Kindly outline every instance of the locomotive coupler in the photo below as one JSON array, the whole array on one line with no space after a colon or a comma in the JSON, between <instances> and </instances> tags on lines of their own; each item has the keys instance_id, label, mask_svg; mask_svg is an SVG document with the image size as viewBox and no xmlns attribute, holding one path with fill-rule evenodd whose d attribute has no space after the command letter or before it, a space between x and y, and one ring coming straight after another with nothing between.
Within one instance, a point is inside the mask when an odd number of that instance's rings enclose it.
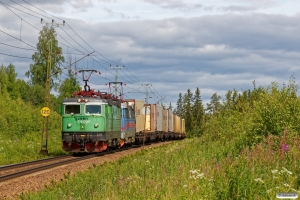
<instances>
[{"instance_id":1,"label":"locomotive coupler","mask_svg":"<svg viewBox=\"0 0 300 200\"><path fill-rule=\"evenodd\" d=\"M80 150L83 151L85 150L85 141L82 139L80 139Z\"/></svg>"}]
</instances>

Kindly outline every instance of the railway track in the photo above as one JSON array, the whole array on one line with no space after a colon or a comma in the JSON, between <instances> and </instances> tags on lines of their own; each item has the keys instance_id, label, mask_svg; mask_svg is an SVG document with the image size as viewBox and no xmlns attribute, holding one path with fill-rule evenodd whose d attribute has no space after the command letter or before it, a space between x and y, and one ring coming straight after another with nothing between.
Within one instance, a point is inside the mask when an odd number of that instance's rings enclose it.
<instances>
[{"instance_id":1,"label":"railway track","mask_svg":"<svg viewBox=\"0 0 300 200\"><path fill-rule=\"evenodd\" d=\"M60 166L88 159L94 158L98 156L102 156L108 154L114 153L120 151L128 150L131 147L128 147L124 148L110 151L102 152L94 154L85 155L81 156L77 156L69 155L57 157L38 160L27 162L15 164L10 165L0 166L0 183L6 181L16 178L24 176L30 174L42 171ZM142 147L139 145L137 146L132 146L132 148L137 148Z\"/></svg>"},{"instance_id":2,"label":"railway track","mask_svg":"<svg viewBox=\"0 0 300 200\"><path fill-rule=\"evenodd\" d=\"M93 155L84 156L80 157L68 156L64 156L47 159L38 160L34 161L16 164L12 165L2 166L0 168L0 172L1 176L0 177L0 182L3 182L12 179L30 174L37 172L43 171L49 169L63 165L68 164L79 161L92 158L93 157L95 157L94 153Z\"/></svg>"}]
</instances>

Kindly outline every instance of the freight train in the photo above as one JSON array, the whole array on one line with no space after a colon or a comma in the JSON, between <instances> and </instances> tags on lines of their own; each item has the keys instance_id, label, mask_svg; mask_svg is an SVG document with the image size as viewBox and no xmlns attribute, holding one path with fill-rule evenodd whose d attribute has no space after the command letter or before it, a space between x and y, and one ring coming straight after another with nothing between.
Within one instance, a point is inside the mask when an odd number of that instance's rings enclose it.
<instances>
[{"instance_id":1,"label":"freight train","mask_svg":"<svg viewBox=\"0 0 300 200\"><path fill-rule=\"evenodd\" d=\"M96 70L80 70L83 74L83 80L85 81L84 90L73 93L72 97L64 99L59 109L62 117L62 125L61 129L62 139L62 147L64 151L75 153L85 152L90 153L111 150L146 142L159 141L177 139L182 139L186 137L185 126L185 121L181 118L173 113L171 109L164 109L160 104L145 104L144 100L118 98L109 92L94 91L87 84L88 79L84 79L84 72L93 72ZM120 82L110 82L109 85L114 84L123 84Z\"/></svg>"}]
</instances>

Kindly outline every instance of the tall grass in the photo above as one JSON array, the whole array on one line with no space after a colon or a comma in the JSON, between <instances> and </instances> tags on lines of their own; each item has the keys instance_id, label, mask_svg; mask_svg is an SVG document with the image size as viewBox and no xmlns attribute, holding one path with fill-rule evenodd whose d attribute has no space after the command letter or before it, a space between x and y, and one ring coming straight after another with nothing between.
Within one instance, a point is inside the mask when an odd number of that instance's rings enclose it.
<instances>
[{"instance_id":1,"label":"tall grass","mask_svg":"<svg viewBox=\"0 0 300 200\"><path fill-rule=\"evenodd\" d=\"M242 150L239 155L235 156L231 153L234 147L230 141L227 141L225 145L222 141L207 142L202 140L202 138L186 139L182 141L176 141L171 144L160 147L148 149L131 156L125 157L113 163L106 163L100 166L96 166L88 171L78 173L77 176L69 177L67 174L64 181L59 183L52 182L52 185L48 185L44 191L38 193L24 194L20 199L275 199L278 192L299 192L300 181L299 174L299 142L293 138L289 137L287 130L285 136L270 137L261 143L256 145L251 148L247 147ZM282 149L281 144L286 141L289 149ZM224 151L230 153L225 156Z\"/></svg>"}]
</instances>

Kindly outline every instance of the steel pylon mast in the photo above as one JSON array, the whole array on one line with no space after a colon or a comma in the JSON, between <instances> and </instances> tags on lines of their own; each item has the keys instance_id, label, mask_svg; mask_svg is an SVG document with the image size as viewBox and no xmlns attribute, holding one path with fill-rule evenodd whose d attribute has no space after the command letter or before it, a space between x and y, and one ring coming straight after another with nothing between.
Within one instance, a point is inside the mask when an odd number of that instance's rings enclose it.
<instances>
[{"instance_id":1,"label":"steel pylon mast","mask_svg":"<svg viewBox=\"0 0 300 200\"><path fill-rule=\"evenodd\" d=\"M115 84L116 83L114 87L115 89L115 96L119 95L117 94L117 90L118 76L118 70L124 68L124 66L120 66L116 65L117 66L111 66L110 64L110 67L116 70L115 80Z\"/></svg>"},{"instance_id":2,"label":"steel pylon mast","mask_svg":"<svg viewBox=\"0 0 300 200\"><path fill-rule=\"evenodd\" d=\"M151 85L152 87L152 85L148 83L146 84L141 84L141 86L145 88L146 95L145 102L147 104L148 104L149 94L148 88L149 89Z\"/></svg>"}]
</instances>

